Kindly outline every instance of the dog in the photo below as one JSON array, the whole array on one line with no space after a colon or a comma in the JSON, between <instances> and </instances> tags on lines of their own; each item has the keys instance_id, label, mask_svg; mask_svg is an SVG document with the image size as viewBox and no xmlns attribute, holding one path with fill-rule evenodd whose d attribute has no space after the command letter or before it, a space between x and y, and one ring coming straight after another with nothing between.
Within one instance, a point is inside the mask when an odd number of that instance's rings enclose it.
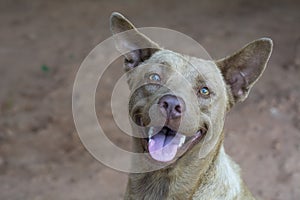
<instances>
[{"instance_id":1,"label":"dog","mask_svg":"<svg viewBox=\"0 0 300 200\"><path fill-rule=\"evenodd\" d=\"M124 65L131 94L129 102L129 113L134 134L142 137L133 137L133 148L135 152L145 153L145 159L131 161L136 165L142 165L163 166L156 170L140 173L130 173L125 196L125 200L161 200L165 199L182 200L190 199L203 200L250 200L255 199L245 185L240 176L240 168L225 152L223 147L224 135L223 129L225 115L235 104L246 99L253 85L262 75L271 54L273 46L272 40L268 38L263 38L253 41L232 55L219 60L205 60L164 49L137 30L131 22L119 13L113 12L110 19L110 26L112 33L115 37L115 42L117 49L124 53L125 60Z\"/></svg>"}]
</instances>

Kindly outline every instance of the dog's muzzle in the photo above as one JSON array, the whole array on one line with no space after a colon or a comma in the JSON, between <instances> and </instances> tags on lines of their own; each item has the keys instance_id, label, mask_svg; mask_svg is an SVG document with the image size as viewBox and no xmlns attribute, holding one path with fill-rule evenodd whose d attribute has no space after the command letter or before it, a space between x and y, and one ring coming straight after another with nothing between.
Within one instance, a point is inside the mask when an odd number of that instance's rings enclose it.
<instances>
[{"instance_id":1,"label":"dog's muzzle","mask_svg":"<svg viewBox=\"0 0 300 200\"><path fill-rule=\"evenodd\" d=\"M142 131L143 139L141 139L144 150L150 154L151 158L157 161L162 162L171 162L176 160L201 139L205 134L207 130L206 128L201 128L191 136L186 136L185 134L178 132L180 125L181 120L186 110L186 106L182 98L173 95L167 94L160 97L157 102L158 107L157 111L157 115L162 116L165 121L163 125L147 124L143 123L142 115L137 115L139 119L136 120L140 122Z\"/></svg>"}]
</instances>

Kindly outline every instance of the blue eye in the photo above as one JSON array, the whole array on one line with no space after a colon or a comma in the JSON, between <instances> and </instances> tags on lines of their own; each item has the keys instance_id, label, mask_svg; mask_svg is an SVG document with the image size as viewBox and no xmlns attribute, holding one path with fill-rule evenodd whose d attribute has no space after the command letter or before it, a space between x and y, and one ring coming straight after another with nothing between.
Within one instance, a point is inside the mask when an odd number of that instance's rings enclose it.
<instances>
[{"instance_id":1,"label":"blue eye","mask_svg":"<svg viewBox=\"0 0 300 200\"><path fill-rule=\"evenodd\" d=\"M209 89L206 87L202 87L200 90L200 94L206 96L208 96L210 93Z\"/></svg>"},{"instance_id":2,"label":"blue eye","mask_svg":"<svg viewBox=\"0 0 300 200\"><path fill-rule=\"evenodd\" d=\"M155 73L149 75L149 79L152 81L160 81L161 79L159 75Z\"/></svg>"}]
</instances>

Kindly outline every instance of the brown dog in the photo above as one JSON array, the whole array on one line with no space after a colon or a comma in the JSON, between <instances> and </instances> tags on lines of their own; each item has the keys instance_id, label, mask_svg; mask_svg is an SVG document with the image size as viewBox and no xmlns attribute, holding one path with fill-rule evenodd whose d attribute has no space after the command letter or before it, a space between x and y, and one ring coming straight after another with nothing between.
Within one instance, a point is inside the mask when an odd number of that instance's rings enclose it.
<instances>
[{"instance_id":1,"label":"brown dog","mask_svg":"<svg viewBox=\"0 0 300 200\"><path fill-rule=\"evenodd\" d=\"M265 68L272 50L272 40L264 38L251 42L233 55L217 61L204 60L163 49L135 29L133 25L119 13L113 13L111 17L111 29L113 34L131 30L134 34L125 34L116 37L117 48L127 52L125 56L125 68L131 93L129 108L133 131L137 135L143 136L145 138L134 138L134 151L139 152L145 152L148 156L144 159L132 161L134 165L150 165L165 166L158 170L150 172L130 174L125 199L139 200L146 199L152 200L173 199L183 200L187 199L212 200L254 199L240 178L240 169L225 152L223 146L224 133L223 129L225 113L236 103L242 101L246 98L251 88L261 75Z\"/></svg>"}]
</instances>

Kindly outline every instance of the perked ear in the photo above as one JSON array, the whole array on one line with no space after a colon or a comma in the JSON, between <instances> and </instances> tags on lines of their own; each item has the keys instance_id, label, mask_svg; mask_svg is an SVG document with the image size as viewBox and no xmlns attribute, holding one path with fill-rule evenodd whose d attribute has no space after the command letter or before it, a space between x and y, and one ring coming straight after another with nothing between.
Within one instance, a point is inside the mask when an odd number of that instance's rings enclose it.
<instances>
[{"instance_id":1,"label":"perked ear","mask_svg":"<svg viewBox=\"0 0 300 200\"><path fill-rule=\"evenodd\" d=\"M248 95L251 88L254 84L260 77L265 69L267 63L271 54L273 46L272 40L268 38L262 38L252 42L248 44L239 51L232 55L223 59L216 61L217 66L219 67L224 77L225 81L229 87L231 91L232 97L231 104L245 100Z\"/></svg>"},{"instance_id":2,"label":"perked ear","mask_svg":"<svg viewBox=\"0 0 300 200\"><path fill-rule=\"evenodd\" d=\"M110 25L111 31L114 36L116 47L125 57L125 70L129 70L137 66L142 62L150 58L153 53L159 49L159 46L137 30L132 23L119 13L113 12L110 18Z\"/></svg>"}]
</instances>

